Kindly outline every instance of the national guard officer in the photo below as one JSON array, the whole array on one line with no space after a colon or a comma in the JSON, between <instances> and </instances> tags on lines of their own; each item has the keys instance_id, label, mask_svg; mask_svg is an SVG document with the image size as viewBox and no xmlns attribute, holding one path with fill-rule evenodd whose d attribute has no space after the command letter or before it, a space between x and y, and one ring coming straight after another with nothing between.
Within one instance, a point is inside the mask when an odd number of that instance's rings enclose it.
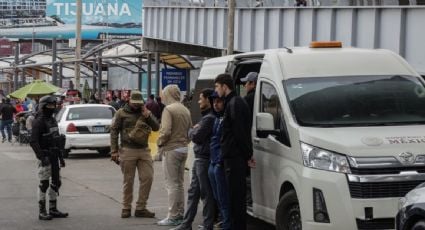
<instances>
[{"instance_id":1,"label":"national guard officer","mask_svg":"<svg viewBox=\"0 0 425 230\"><path fill-rule=\"evenodd\" d=\"M133 187L136 168L137 168L139 180L139 194L136 206L135 217L143 217L152 218L156 215L145 207L149 196L153 180L153 173L154 173L152 156L148 147L148 139L151 132L159 130L159 125L157 120L148 109L144 106L144 102L140 91L132 91L130 97L129 103L125 104L124 107L118 110L113 119L111 129L111 160L120 164L123 175L123 207L121 215L122 218L127 218L131 216L131 210L133 194Z\"/></svg>"},{"instance_id":2,"label":"national guard officer","mask_svg":"<svg viewBox=\"0 0 425 230\"><path fill-rule=\"evenodd\" d=\"M57 208L57 198L61 184L60 173L60 167L65 167L65 163L61 154L65 143L65 137L59 134L58 125L53 115L56 110L56 98L53 96L45 96L40 99L37 114L33 124L30 144L38 160L38 176L40 181L38 189L39 217L40 220L50 220L53 218L64 218L68 216L68 213L60 212ZM49 214L46 210L46 195L47 189L49 194Z\"/></svg>"}]
</instances>

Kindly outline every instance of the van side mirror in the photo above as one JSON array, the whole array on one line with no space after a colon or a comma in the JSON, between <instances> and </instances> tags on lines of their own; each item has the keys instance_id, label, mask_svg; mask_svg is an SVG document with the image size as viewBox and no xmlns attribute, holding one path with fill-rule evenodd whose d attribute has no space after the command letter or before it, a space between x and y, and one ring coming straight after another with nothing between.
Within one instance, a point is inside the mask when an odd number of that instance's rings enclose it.
<instances>
[{"instance_id":1,"label":"van side mirror","mask_svg":"<svg viewBox=\"0 0 425 230\"><path fill-rule=\"evenodd\" d=\"M275 129L274 126L274 121L273 116L269 113L258 113L256 116L256 128L257 136L260 138L265 138L269 135L274 135L276 136L280 135L280 131Z\"/></svg>"}]
</instances>

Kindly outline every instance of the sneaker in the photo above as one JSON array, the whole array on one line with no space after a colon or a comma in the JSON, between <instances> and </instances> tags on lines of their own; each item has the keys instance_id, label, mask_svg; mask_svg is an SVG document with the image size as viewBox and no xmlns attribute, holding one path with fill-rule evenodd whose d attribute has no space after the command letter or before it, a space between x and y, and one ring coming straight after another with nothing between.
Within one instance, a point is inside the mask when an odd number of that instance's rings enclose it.
<instances>
[{"instance_id":1,"label":"sneaker","mask_svg":"<svg viewBox=\"0 0 425 230\"><path fill-rule=\"evenodd\" d=\"M145 209L141 210L135 210L135 217L142 217L149 218L153 218L155 217L155 213L148 210L148 209Z\"/></svg>"},{"instance_id":2,"label":"sneaker","mask_svg":"<svg viewBox=\"0 0 425 230\"><path fill-rule=\"evenodd\" d=\"M131 215L131 210L129 209L122 209L121 218L129 218Z\"/></svg>"},{"instance_id":3,"label":"sneaker","mask_svg":"<svg viewBox=\"0 0 425 230\"><path fill-rule=\"evenodd\" d=\"M174 219L168 218L166 218L162 220L158 222L157 221L157 225L162 226L177 226L181 224L182 222L182 218Z\"/></svg>"},{"instance_id":4,"label":"sneaker","mask_svg":"<svg viewBox=\"0 0 425 230\"><path fill-rule=\"evenodd\" d=\"M6 140L6 138L3 138L2 141L3 144Z\"/></svg>"}]
</instances>

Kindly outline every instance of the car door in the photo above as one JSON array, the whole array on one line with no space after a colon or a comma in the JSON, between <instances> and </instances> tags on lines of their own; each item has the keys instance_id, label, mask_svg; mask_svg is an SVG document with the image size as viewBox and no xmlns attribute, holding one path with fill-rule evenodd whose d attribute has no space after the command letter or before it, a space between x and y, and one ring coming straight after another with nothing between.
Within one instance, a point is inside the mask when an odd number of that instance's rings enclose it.
<instances>
[{"instance_id":1,"label":"car door","mask_svg":"<svg viewBox=\"0 0 425 230\"><path fill-rule=\"evenodd\" d=\"M254 153L254 157L257 163L257 167L251 171L252 177L252 186L254 206L254 212L269 220L274 219L275 209L279 198L280 186L280 175L285 164L285 157L290 153L291 145L289 138L283 113L281 99L278 93L278 87L271 81L261 77L257 85L257 93L255 102L257 105L255 106L256 114L261 113L267 113L272 115L275 130L274 134L264 134L257 130L256 126L257 122L254 122L253 143Z\"/></svg>"}]
</instances>

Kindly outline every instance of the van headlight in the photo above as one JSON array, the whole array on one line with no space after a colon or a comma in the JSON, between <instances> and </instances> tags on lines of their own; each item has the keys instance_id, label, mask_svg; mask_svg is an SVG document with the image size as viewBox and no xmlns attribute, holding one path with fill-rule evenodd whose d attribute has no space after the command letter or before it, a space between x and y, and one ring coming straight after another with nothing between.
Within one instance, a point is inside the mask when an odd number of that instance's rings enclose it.
<instances>
[{"instance_id":1,"label":"van headlight","mask_svg":"<svg viewBox=\"0 0 425 230\"><path fill-rule=\"evenodd\" d=\"M301 146L303 157L303 162L305 166L318 169L343 173L351 173L350 167L346 156L326 150L310 145L301 142Z\"/></svg>"}]
</instances>

